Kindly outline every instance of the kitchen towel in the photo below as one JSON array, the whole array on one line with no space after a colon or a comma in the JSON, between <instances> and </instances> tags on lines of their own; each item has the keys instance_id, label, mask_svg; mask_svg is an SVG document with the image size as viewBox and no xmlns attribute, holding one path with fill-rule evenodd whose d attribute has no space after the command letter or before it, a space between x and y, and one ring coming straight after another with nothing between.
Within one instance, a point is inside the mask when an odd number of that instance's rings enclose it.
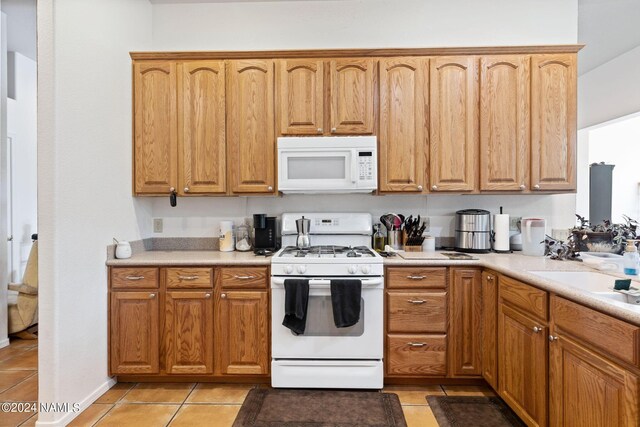
<instances>
[{"instance_id":1,"label":"kitchen towel","mask_svg":"<svg viewBox=\"0 0 640 427\"><path fill-rule=\"evenodd\" d=\"M358 323L360 317L361 303L361 294L362 284L361 280L345 279L332 279L330 282L332 306L335 326L341 328L349 327Z\"/></svg>"},{"instance_id":2,"label":"kitchen towel","mask_svg":"<svg viewBox=\"0 0 640 427\"><path fill-rule=\"evenodd\" d=\"M309 295L309 279L285 279L284 283L285 293L285 315L282 324L291 330L297 335L303 334L305 330Z\"/></svg>"}]
</instances>

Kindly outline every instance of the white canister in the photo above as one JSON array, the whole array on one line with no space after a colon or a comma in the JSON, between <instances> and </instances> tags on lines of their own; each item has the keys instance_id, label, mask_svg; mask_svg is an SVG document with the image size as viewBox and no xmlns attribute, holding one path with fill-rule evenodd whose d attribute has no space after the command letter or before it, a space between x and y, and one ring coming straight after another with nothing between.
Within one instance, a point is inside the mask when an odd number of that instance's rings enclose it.
<instances>
[{"instance_id":1,"label":"white canister","mask_svg":"<svg viewBox=\"0 0 640 427\"><path fill-rule=\"evenodd\" d=\"M234 225L233 221L220 221L219 250L223 252L227 252L234 251L235 246L234 231Z\"/></svg>"},{"instance_id":2,"label":"white canister","mask_svg":"<svg viewBox=\"0 0 640 427\"><path fill-rule=\"evenodd\" d=\"M116 241L115 257L119 259L126 259L131 257L132 255L132 251L130 243L127 241L118 241L114 239L115 243Z\"/></svg>"},{"instance_id":3,"label":"white canister","mask_svg":"<svg viewBox=\"0 0 640 427\"><path fill-rule=\"evenodd\" d=\"M435 250L435 237L431 236L425 236L424 240L422 244L422 252L434 252Z\"/></svg>"}]
</instances>

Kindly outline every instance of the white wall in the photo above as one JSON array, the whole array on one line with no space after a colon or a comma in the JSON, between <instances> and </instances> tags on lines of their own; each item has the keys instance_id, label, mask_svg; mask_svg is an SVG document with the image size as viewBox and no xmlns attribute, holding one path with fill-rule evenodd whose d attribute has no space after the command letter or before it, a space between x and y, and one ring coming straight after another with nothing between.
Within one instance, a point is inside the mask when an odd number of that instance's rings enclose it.
<instances>
[{"instance_id":1,"label":"white wall","mask_svg":"<svg viewBox=\"0 0 640 427\"><path fill-rule=\"evenodd\" d=\"M21 280L32 244L31 235L37 232L37 119L36 111L37 105L36 87L37 83L37 67L36 62L23 55L13 52L8 53L14 60L9 62L14 68L13 73L16 79L13 79L15 99L8 98L7 103L7 124L8 134L12 141L12 157L11 161L12 183L12 228L9 232L13 235L12 274L12 280L16 282Z\"/></svg>"},{"instance_id":2,"label":"white wall","mask_svg":"<svg viewBox=\"0 0 640 427\"><path fill-rule=\"evenodd\" d=\"M578 128L581 129L640 111L640 45L590 71L580 76L578 80Z\"/></svg>"},{"instance_id":3,"label":"white wall","mask_svg":"<svg viewBox=\"0 0 640 427\"><path fill-rule=\"evenodd\" d=\"M8 231L7 222L4 218L8 210L7 196L8 192L6 179L8 171L7 166L6 146L7 130L7 56L7 21L5 13L0 13L0 182L2 186L0 190L0 216L4 217L0 223L0 236L6 236ZM7 287L3 285L0 288L0 348L9 345L8 335L7 292ZM0 246L0 264L0 283L4 284L8 282L10 276L8 263L3 261L7 259L8 251L8 245L3 242Z\"/></svg>"},{"instance_id":4,"label":"white wall","mask_svg":"<svg viewBox=\"0 0 640 427\"><path fill-rule=\"evenodd\" d=\"M577 1L531 0L520 1L498 0L487 2L420 0L387 1L373 0L346 0L342 1L220 2L197 4L154 4L153 9L153 50L231 50L319 48L464 46L558 44L577 43ZM453 236L453 213L460 208L483 207L497 213L499 206L505 206L505 212L517 216L538 215L549 219L549 228L568 228L574 224L575 195L537 196L434 196L325 196L321 197L287 196L280 198L242 198L180 199L176 209L169 208L165 198L153 202L153 216L165 219L164 233L154 236L213 236L220 218L234 218L238 220L257 212L276 214L288 211L312 210L329 211L368 211L376 217L390 209L432 216L432 232L436 235Z\"/></svg>"},{"instance_id":5,"label":"white wall","mask_svg":"<svg viewBox=\"0 0 640 427\"><path fill-rule=\"evenodd\" d=\"M502 0L480 1L458 0L346 0L342 1L310 1L226 2L182 4L157 4L153 6L154 49L165 50L231 50L317 48L467 46L549 44L575 43L577 39L577 0Z\"/></svg>"},{"instance_id":6,"label":"white wall","mask_svg":"<svg viewBox=\"0 0 640 427\"><path fill-rule=\"evenodd\" d=\"M131 194L131 67L128 51L149 49L151 42L151 5L145 0L40 0L38 4L39 84L38 117L38 164L40 255L40 287L39 398L41 402L77 402L87 406L110 385L107 369L107 290L105 260L105 249L115 235L133 239L143 237L138 221L147 215L144 205L148 200L135 200ZM76 414L40 413L38 425L64 425Z\"/></svg>"}]
</instances>

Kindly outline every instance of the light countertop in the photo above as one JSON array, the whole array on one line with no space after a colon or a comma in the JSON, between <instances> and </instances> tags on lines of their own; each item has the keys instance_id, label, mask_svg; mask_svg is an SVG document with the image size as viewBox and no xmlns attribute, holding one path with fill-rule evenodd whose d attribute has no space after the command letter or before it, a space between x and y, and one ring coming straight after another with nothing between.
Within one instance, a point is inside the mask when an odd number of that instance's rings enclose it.
<instances>
[{"instance_id":1,"label":"light countertop","mask_svg":"<svg viewBox=\"0 0 640 427\"><path fill-rule=\"evenodd\" d=\"M640 325L640 305L634 305L602 297L580 288L580 283L571 286L530 273L528 271L598 271L580 262L552 260L544 257L531 257L517 254L473 254L478 260L406 260L398 256L384 259L385 266L451 266L456 267L472 266L490 269L530 284L542 289L635 324ZM134 254L130 259L109 259L106 265L116 267L147 266L184 266L221 265L270 265L271 257L257 256L250 252L189 251L183 250L174 251L144 251ZM626 277L621 274L612 274L612 284L616 278ZM640 281L632 285L640 288ZM606 272L599 272L605 274L611 274ZM640 280L637 276L634 280Z\"/></svg>"}]
</instances>

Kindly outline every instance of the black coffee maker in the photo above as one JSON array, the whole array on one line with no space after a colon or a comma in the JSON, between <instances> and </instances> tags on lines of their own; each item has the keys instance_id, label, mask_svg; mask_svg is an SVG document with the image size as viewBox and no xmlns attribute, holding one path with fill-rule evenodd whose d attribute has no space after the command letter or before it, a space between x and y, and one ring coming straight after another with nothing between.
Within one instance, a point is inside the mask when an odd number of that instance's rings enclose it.
<instances>
[{"instance_id":1,"label":"black coffee maker","mask_svg":"<svg viewBox=\"0 0 640 427\"><path fill-rule=\"evenodd\" d=\"M253 214L254 230L254 253L257 255L269 255L278 250L280 246L278 237L277 222L277 217L269 217L265 214Z\"/></svg>"}]
</instances>

